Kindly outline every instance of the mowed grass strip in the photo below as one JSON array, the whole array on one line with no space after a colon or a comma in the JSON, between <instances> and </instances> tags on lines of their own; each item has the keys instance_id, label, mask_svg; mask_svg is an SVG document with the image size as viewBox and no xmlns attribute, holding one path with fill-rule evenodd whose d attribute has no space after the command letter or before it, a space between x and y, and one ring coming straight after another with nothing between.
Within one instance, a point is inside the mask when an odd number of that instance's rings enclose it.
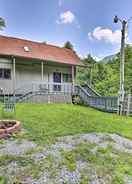
<instances>
[{"instance_id":1,"label":"mowed grass strip","mask_svg":"<svg viewBox=\"0 0 132 184\"><path fill-rule=\"evenodd\" d=\"M92 108L75 105L63 104L18 104L16 108L16 119L20 120L22 124L23 127L28 130L29 134L29 137L35 141L43 143L52 140L54 140L56 137L61 136L79 134L87 133L92 132L98 132L115 133L123 136L132 139L132 118L130 117L121 117L115 114L112 114L106 113L92 109ZM1 113L0 116L2 116Z\"/></svg>"}]
</instances>

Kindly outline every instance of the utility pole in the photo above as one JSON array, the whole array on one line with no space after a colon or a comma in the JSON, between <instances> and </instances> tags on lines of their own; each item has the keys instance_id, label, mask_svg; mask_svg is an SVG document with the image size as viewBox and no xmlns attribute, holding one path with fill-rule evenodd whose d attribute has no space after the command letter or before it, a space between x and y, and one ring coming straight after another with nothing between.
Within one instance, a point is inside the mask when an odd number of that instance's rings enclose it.
<instances>
[{"instance_id":1,"label":"utility pole","mask_svg":"<svg viewBox=\"0 0 132 184\"><path fill-rule=\"evenodd\" d=\"M121 38L121 43L120 58L120 85L119 100L119 108L118 112L119 110L119 115L122 115L123 113L123 107L125 92L124 85L125 79L124 75L125 76L124 70L125 68L125 41L126 29L127 21L123 20L122 23Z\"/></svg>"},{"instance_id":2,"label":"utility pole","mask_svg":"<svg viewBox=\"0 0 132 184\"><path fill-rule=\"evenodd\" d=\"M126 21L127 20L122 20L116 16L114 18L114 23L116 23L121 22L122 26L121 35L121 43L120 58L120 87L119 94L118 109L118 114L121 115L123 114L123 107L125 92L124 85L125 79L124 75L125 63L125 44L126 30L129 22L131 18Z\"/></svg>"}]
</instances>

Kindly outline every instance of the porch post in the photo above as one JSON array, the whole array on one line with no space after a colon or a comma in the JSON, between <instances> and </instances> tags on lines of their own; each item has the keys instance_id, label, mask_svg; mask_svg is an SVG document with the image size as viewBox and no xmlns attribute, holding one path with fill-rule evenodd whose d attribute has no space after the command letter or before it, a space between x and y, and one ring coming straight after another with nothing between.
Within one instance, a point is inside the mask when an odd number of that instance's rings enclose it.
<instances>
[{"instance_id":1,"label":"porch post","mask_svg":"<svg viewBox=\"0 0 132 184\"><path fill-rule=\"evenodd\" d=\"M72 66L72 93L74 93L75 89L75 72L74 74L75 70L75 68L76 67Z\"/></svg>"},{"instance_id":2,"label":"porch post","mask_svg":"<svg viewBox=\"0 0 132 184\"><path fill-rule=\"evenodd\" d=\"M43 82L44 76L44 64L42 60L41 65L41 79Z\"/></svg>"},{"instance_id":3,"label":"porch post","mask_svg":"<svg viewBox=\"0 0 132 184\"><path fill-rule=\"evenodd\" d=\"M15 96L15 92L16 82L16 60L14 56L13 59L13 96Z\"/></svg>"}]
</instances>

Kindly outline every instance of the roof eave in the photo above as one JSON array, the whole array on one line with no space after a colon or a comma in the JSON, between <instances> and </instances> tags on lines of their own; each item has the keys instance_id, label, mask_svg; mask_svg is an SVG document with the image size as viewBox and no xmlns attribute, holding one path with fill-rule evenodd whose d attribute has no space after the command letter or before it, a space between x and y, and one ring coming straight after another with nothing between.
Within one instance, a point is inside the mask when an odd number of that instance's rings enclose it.
<instances>
[{"instance_id":1,"label":"roof eave","mask_svg":"<svg viewBox=\"0 0 132 184\"><path fill-rule=\"evenodd\" d=\"M38 61L45 61L53 63L62 64L66 65L75 66L83 67L85 66L81 63L76 63L78 64L74 63L62 62L61 61L46 59L48 58L40 58L26 57L17 55L5 54L1 54L0 52L0 56L4 56L7 57L5 56L9 57L14 58L12 57L27 59L31 60L32 59Z\"/></svg>"}]
</instances>

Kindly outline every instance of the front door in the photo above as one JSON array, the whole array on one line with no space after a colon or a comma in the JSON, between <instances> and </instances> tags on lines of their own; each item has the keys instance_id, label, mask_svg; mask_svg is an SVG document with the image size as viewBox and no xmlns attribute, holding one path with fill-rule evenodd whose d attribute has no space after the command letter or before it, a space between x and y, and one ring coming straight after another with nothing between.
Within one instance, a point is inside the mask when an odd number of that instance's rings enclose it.
<instances>
[{"instance_id":1,"label":"front door","mask_svg":"<svg viewBox=\"0 0 132 184\"><path fill-rule=\"evenodd\" d=\"M58 72L54 72L53 75L53 82L56 83L58 83L53 86L53 90L56 92L60 92L61 90L61 73Z\"/></svg>"}]
</instances>

